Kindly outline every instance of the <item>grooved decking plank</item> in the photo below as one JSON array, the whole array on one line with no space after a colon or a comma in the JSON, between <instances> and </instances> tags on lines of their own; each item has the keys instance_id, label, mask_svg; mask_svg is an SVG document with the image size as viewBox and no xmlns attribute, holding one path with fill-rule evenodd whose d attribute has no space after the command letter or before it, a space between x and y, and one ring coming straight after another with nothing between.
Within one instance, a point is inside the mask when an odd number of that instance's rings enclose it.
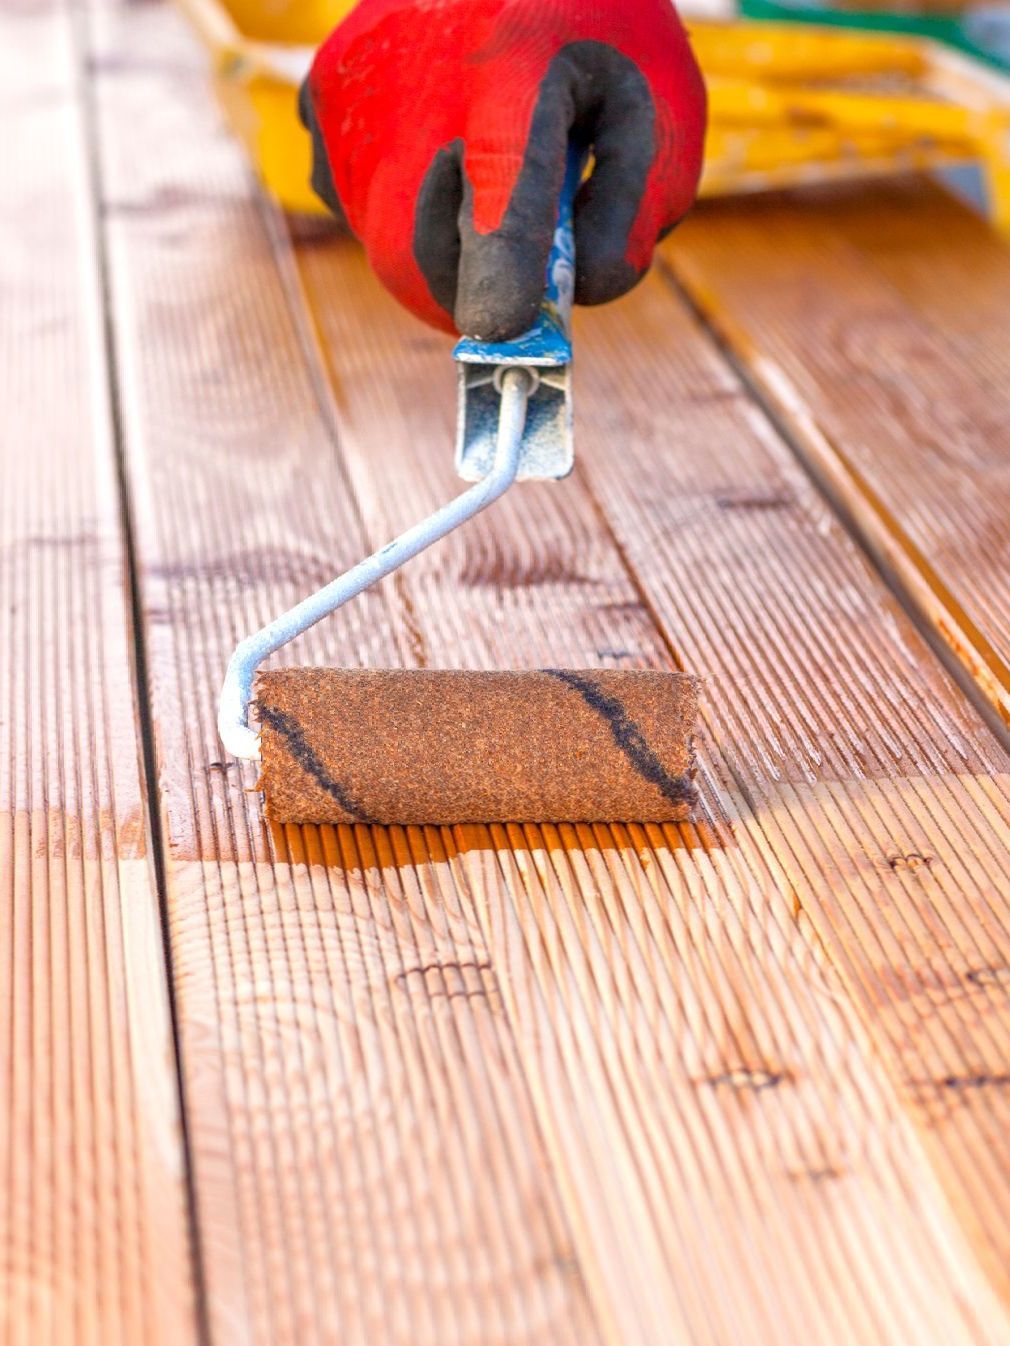
<instances>
[{"instance_id":1,"label":"grooved decking plank","mask_svg":"<svg viewBox=\"0 0 1010 1346\"><path fill-rule=\"evenodd\" d=\"M131 673L128 610L84 121L69 8L58 0L0 8L0 99L6 143L0 185L0 398L3 444L0 454L0 1039L0 1174L0 1340L11 1345L131 1346L193 1340L194 1325L183 1152L158 900L151 858Z\"/></svg>"},{"instance_id":2,"label":"grooved decking plank","mask_svg":"<svg viewBox=\"0 0 1010 1346\"><path fill-rule=\"evenodd\" d=\"M135 506L166 840L171 937L212 1340L277 1346L314 1343L552 1343L588 1346L599 1338L481 930L434 841L412 864L402 862L402 834L350 830L269 835L260 820L254 772L223 760L215 726L217 692L235 639L360 556L366 546L340 460L319 410L265 222L241 154L212 112L203 62L175 10L99 3L92 8L114 313L124 377L123 425ZM379 591L300 644L299 655L359 664L409 660L417 634Z\"/></svg>"},{"instance_id":3,"label":"grooved decking plank","mask_svg":"<svg viewBox=\"0 0 1010 1346\"><path fill-rule=\"evenodd\" d=\"M933 182L915 178L794 195L780 194L707 208L687 223L667 256L698 303L731 344L811 465L853 519L878 559L892 572L1004 720L1010 724L1010 592L1005 579L1010 561L1010 316L1010 250L980 217Z\"/></svg>"},{"instance_id":4,"label":"grooved decking plank","mask_svg":"<svg viewBox=\"0 0 1010 1346\"><path fill-rule=\"evenodd\" d=\"M1010 1048L1010 783L1005 759L889 596L875 582L800 468L719 358L699 339L697 326L661 275L655 275L628 304L585 319L580 334L581 450L592 487L656 613L685 663L708 677L707 716L731 795L747 805L736 835L755 869L764 858L818 935L884 1059L905 1109L970 1240L1004 1302L1008 1292L1010 1148L1006 1062ZM747 239L735 230L724 239L726 272Z\"/></svg>"}]
</instances>

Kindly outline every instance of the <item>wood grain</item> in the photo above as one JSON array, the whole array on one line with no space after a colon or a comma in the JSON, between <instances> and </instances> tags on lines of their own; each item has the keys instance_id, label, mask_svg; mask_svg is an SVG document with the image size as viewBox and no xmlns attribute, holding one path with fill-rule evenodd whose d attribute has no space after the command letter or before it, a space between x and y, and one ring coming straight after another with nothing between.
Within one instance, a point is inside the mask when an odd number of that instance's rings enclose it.
<instances>
[{"instance_id":1,"label":"wood grain","mask_svg":"<svg viewBox=\"0 0 1010 1346\"><path fill-rule=\"evenodd\" d=\"M3 444L0 450L0 1036L0 1173L0 1342L28 1345L124 1346L191 1341L194 1328L182 1141L158 902L151 860L130 663L127 599L86 137L69 9L57 0L0 7L0 99L6 143L0 185L0 398Z\"/></svg>"},{"instance_id":2,"label":"wood grain","mask_svg":"<svg viewBox=\"0 0 1010 1346\"><path fill-rule=\"evenodd\" d=\"M981 219L935 184L912 178L903 182L756 199L703 210L688 224L668 254L678 274L787 424L804 456L856 523L877 557L903 587L1005 721L1010 724L1010 604L1006 576L1010 560L1010 396L1007 392L1010 363L1010 251Z\"/></svg>"},{"instance_id":3,"label":"wood grain","mask_svg":"<svg viewBox=\"0 0 1010 1346\"><path fill-rule=\"evenodd\" d=\"M698 328L658 276L626 307L586 318L582 332L582 451L597 498L682 660L709 678L709 715L727 788L751 816L736 833L752 867L774 863L795 905L811 920L880 1051L954 1206L1005 1298L1008 1227L1002 1198L1010 1171L1005 1135L1010 1011L1005 973L1010 912L1006 761L938 670L892 600L874 584L809 483L722 363L698 339Z\"/></svg>"},{"instance_id":4,"label":"wood grain","mask_svg":"<svg viewBox=\"0 0 1010 1346\"><path fill-rule=\"evenodd\" d=\"M816 865L834 859L843 891L876 832L832 849L829 812L815 788L948 790L956 825L1006 761L829 519L766 424L660 282L582 330L580 439L591 467L560 488L524 487L475 525L306 637L287 658L358 665L670 667L683 652L711 678L703 818L681 829L263 829L250 774L221 761L213 724L218 681L235 638L450 494L453 387L446 341L413 324L379 289L354 244L303 232L290 250L278 219L254 201L237 147L216 126L192 49L170 11L97 1L93 8L116 334L125 370L123 418L141 561L167 843L172 943L214 1341L455 1343L1008 1342L1007 1317L976 1257L1000 1233L999 1201L980 1200L989 1224L980 1234L950 1202L978 1189L976 1133L942 1129L940 1150L961 1162L934 1166L905 1077L861 1013L797 902L830 898ZM750 647L769 662L718 663L760 616L742 603L751 584L769 595L769 628ZM871 634L873 656L852 664L852 690L829 675L854 632ZM932 720L894 708L891 685L933 696ZM996 885L1004 865L994 821L984 841ZM695 644L678 627L671 591L689 605ZM885 986L899 965L890 949L878 958ZM781 836L814 855L801 869ZM912 844L890 814L887 841ZM716 479L683 475L698 459Z\"/></svg>"}]
</instances>

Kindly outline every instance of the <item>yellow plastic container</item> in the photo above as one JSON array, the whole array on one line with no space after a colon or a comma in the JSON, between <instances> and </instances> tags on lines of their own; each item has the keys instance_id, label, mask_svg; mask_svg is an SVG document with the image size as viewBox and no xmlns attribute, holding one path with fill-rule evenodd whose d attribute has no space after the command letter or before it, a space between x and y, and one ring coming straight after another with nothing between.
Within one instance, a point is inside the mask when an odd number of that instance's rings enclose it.
<instances>
[{"instance_id":1,"label":"yellow plastic container","mask_svg":"<svg viewBox=\"0 0 1010 1346\"><path fill-rule=\"evenodd\" d=\"M976 162L983 168L993 221L1010 234L1010 80L964 56L925 39L787 24L691 22L691 37L709 88L709 130L701 194L710 196L847 177ZM288 211L326 213L310 189L311 147L297 114L296 92L316 49L356 0L180 0L212 56L214 85L228 119L244 142L264 186Z\"/></svg>"},{"instance_id":2,"label":"yellow plastic container","mask_svg":"<svg viewBox=\"0 0 1010 1346\"><path fill-rule=\"evenodd\" d=\"M228 120L245 144L263 186L289 211L322 215L325 209L310 188L311 144L297 114L297 90L310 65L315 49L352 7L354 0L179 0L211 55L214 88Z\"/></svg>"}]
</instances>

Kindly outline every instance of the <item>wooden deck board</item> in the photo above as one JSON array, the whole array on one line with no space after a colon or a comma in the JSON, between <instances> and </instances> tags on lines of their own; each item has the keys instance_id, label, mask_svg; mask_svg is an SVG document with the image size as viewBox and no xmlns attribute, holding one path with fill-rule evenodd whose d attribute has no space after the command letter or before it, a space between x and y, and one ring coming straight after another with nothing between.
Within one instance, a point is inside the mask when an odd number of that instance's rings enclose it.
<instances>
[{"instance_id":1,"label":"wooden deck board","mask_svg":"<svg viewBox=\"0 0 1010 1346\"><path fill-rule=\"evenodd\" d=\"M934 183L913 180L727 203L702 210L686 225L667 255L694 297L724 334L834 495L853 518L882 563L893 573L1003 718L1010 725L1010 600L1006 577L1010 559L1010 397L1007 392L1010 363L1010 251L981 218Z\"/></svg>"},{"instance_id":2,"label":"wooden deck board","mask_svg":"<svg viewBox=\"0 0 1010 1346\"><path fill-rule=\"evenodd\" d=\"M0 454L0 1063L4 1097L0 1117L0 1340L11 1346L131 1346L192 1340L193 1308L182 1142L162 940L134 713L124 559L85 133L69 7L57 0L0 8L0 101L6 142L0 196L3 447Z\"/></svg>"}]
</instances>

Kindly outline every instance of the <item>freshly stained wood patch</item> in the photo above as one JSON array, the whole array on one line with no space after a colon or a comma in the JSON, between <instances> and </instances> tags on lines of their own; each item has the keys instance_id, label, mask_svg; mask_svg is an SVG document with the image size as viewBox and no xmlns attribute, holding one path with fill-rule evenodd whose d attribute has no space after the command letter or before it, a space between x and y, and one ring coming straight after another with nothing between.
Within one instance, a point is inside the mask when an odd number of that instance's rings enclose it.
<instances>
[{"instance_id":1,"label":"freshly stained wood patch","mask_svg":"<svg viewBox=\"0 0 1010 1346\"><path fill-rule=\"evenodd\" d=\"M185 1198L185 1169L157 894L139 769L140 743L134 713L124 562L85 136L69 8L56 0L0 8L0 80L5 146L0 185L0 373L3 443L0 455L0 1001L0 1337L11 1344L70 1343L81 1346L168 1346L194 1339L193 1293Z\"/></svg>"}]
</instances>

